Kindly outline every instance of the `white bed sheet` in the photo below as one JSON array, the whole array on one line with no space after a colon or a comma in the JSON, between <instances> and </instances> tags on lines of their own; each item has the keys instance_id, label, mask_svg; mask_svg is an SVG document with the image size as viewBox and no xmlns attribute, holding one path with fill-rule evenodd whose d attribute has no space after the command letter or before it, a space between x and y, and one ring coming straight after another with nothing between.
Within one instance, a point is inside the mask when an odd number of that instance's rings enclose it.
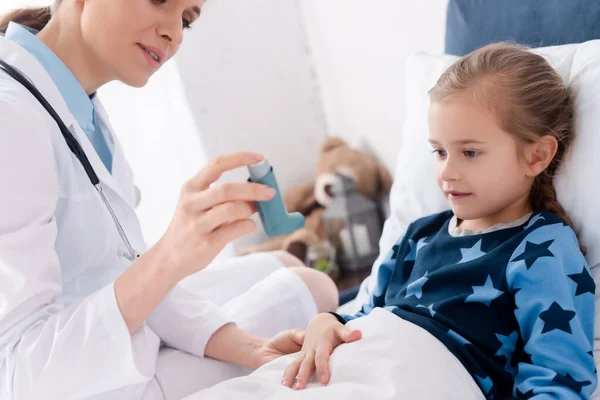
<instances>
[{"instance_id":1,"label":"white bed sheet","mask_svg":"<svg viewBox=\"0 0 600 400\"><path fill-rule=\"evenodd\" d=\"M209 389L198 392L185 398L185 400L229 400L298 399L323 400L342 399L347 400L384 399L421 399L476 400L485 398L468 372L445 346L425 330L398 317L386 310L378 308L367 316L347 323L349 327L363 331L363 338L356 342L338 347L331 356L330 365L332 374L330 383L326 386L319 383L313 377L306 390L296 391L281 385L283 371L295 355L285 356L267 364L250 375L221 383Z\"/></svg>"}]
</instances>

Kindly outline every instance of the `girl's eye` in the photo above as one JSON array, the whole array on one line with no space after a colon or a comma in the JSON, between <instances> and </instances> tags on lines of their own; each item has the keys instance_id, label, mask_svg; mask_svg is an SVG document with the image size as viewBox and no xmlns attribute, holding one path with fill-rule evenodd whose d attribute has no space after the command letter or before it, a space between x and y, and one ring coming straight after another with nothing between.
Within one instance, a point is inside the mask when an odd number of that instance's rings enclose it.
<instances>
[{"instance_id":1,"label":"girl's eye","mask_svg":"<svg viewBox=\"0 0 600 400\"><path fill-rule=\"evenodd\" d=\"M465 150L463 153L466 157L471 158L472 158L476 157L479 153L477 151L469 150Z\"/></svg>"},{"instance_id":2,"label":"girl's eye","mask_svg":"<svg viewBox=\"0 0 600 400\"><path fill-rule=\"evenodd\" d=\"M434 149L433 152L434 153L436 154L438 158L442 158L446 157L447 154L445 150L441 149Z\"/></svg>"}]
</instances>

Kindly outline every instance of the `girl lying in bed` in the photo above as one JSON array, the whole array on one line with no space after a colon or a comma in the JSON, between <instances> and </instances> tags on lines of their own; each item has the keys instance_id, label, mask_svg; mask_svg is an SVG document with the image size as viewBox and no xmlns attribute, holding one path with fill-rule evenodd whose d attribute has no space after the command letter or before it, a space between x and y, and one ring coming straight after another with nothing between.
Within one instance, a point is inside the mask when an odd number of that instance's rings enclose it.
<instances>
[{"instance_id":1,"label":"girl lying in bed","mask_svg":"<svg viewBox=\"0 0 600 400\"><path fill-rule=\"evenodd\" d=\"M597 384L593 355L594 284L570 220L557 200L552 178L574 137L574 111L572 94L557 72L540 56L514 45L496 44L485 47L462 58L445 72L430 93L431 103L429 113L430 140L437 162L437 183L451 204L451 210L414 221L394 246L379 269L376 288L370 301L355 315L320 314L308 326L302 351L286 370L283 377L283 385L303 389L312 373L325 385L330 379L328 360L336 346L361 339L361 332L344 327L348 321L365 316L379 306L434 335L465 367L487 399L514 395L517 399L540 398L580 399L589 397Z\"/></svg>"}]
</instances>

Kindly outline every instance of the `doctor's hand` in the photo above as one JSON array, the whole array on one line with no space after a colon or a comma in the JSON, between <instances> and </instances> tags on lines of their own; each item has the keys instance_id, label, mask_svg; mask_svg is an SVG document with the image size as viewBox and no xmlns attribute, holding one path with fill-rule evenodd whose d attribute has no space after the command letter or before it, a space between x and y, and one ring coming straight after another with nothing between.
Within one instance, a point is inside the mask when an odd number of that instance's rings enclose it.
<instances>
[{"instance_id":1,"label":"doctor's hand","mask_svg":"<svg viewBox=\"0 0 600 400\"><path fill-rule=\"evenodd\" d=\"M169 262L170 267L174 269L173 273L179 274L178 278L182 279L205 268L228 243L241 236L252 232L255 228L255 222L249 218L257 211L253 202L271 200L276 192L268 186L249 182L224 184L211 186L226 171L256 163L264 159L264 156L247 152L239 152L214 158L194 177L185 183L181 189L180 198L173 218L166 232L156 245Z\"/></svg>"},{"instance_id":2,"label":"doctor's hand","mask_svg":"<svg viewBox=\"0 0 600 400\"><path fill-rule=\"evenodd\" d=\"M300 354L286 369L284 373L282 382L284 386L291 387L296 382L296 390L304 389L315 367L320 382L324 384L328 383L330 378L329 365L329 358L334 349L341 344L353 342L361 339L362 333L357 330L352 331L338 321L336 317L326 313L315 316L308 325L306 332L303 346Z\"/></svg>"},{"instance_id":3,"label":"doctor's hand","mask_svg":"<svg viewBox=\"0 0 600 400\"><path fill-rule=\"evenodd\" d=\"M271 361L284 355L295 353L300 351L304 342L305 331L300 329L294 329L282 332L281 332L272 338L264 341L261 347L256 350L253 358L255 363L254 368L255 369Z\"/></svg>"}]
</instances>

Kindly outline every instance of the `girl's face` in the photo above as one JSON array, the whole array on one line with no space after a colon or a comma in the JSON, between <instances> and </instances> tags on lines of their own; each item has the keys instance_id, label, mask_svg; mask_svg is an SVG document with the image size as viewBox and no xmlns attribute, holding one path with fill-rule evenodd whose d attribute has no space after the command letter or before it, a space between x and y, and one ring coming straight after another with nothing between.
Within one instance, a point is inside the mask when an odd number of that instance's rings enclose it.
<instances>
[{"instance_id":1,"label":"girl's face","mask_svg":"<svg viewBox=\"0 0 600 400\"><path fill-rule=\"evenodd\" d=\"M102 65L102 73L112 80L119 80L131 86L138 87L145 85L149 78L167 61L176 54L182 42L185 30L198 19L205 0L79 0L82 5L81 27L83 39L94 54L91 55Z\"/></svg>"},{"instance_id":2,"label":"girl's face","mask_svg":"<svg viewBox=\"0 0 600 400\"><path fill-rule=\"evenodd\" d=\"M462 222L460 227L481 230L500 222L509 222L520 217L530 210L528 198L533 179L531 170L520 154L523 147L514 136L503 130L498 126L495 115L459 95L440 101L432 101L429 110L430 141L437 159L437 182L451 206L454 213Z\"/></svg>"}]
</instances>

